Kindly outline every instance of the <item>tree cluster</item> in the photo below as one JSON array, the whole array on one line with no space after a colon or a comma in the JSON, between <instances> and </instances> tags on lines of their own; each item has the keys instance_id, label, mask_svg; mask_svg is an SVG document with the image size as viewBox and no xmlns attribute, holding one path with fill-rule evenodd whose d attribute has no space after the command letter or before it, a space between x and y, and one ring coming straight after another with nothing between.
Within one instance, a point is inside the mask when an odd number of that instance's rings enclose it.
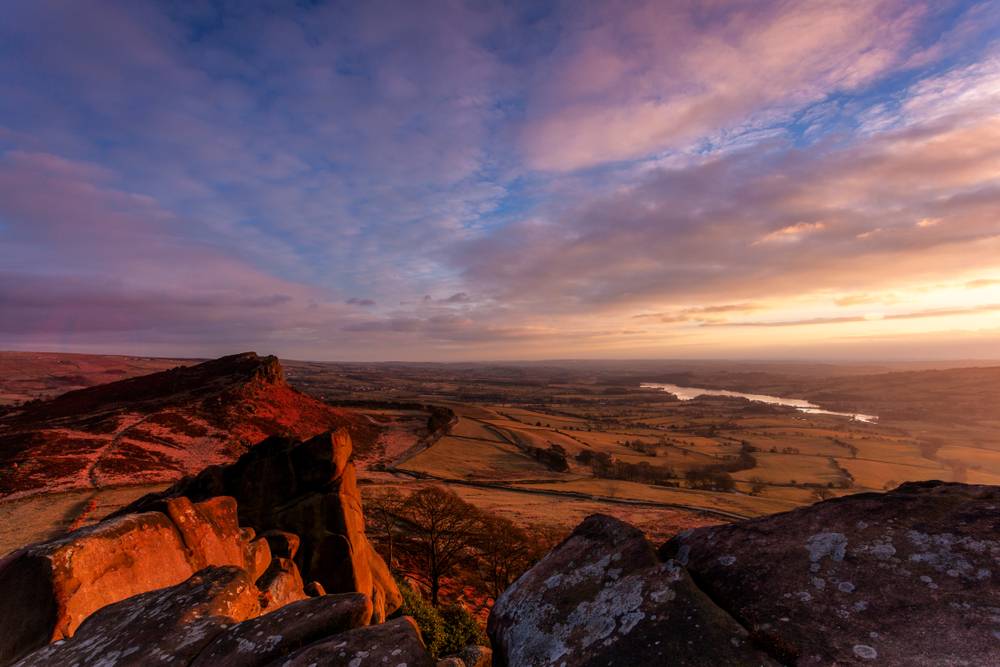
<instances>
[{"instance_id":1,"label":"tree cluster","mask_svg":"<svg viewBox=\"0 0 1000 667\"><path fill-rule=\"evenodd\" d=\"M541 557L554 542L551 529L528 531L507 519L491 515L466 502L453 492L438 486L429 486L405 495L391 489L369 499L366 504L370 535L392 571L415 581L428 591L431 604L436 607L441 604L443 587L447 584L470 586L494 599L522 573Z\"/></svg>"}]
</instances>

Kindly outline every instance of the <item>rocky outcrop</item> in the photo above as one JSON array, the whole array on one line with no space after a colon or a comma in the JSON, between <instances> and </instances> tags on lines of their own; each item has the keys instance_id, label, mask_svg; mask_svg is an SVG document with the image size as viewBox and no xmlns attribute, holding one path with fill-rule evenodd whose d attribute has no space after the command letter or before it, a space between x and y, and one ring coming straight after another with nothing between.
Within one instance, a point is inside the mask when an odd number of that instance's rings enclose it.
<instances>
[{"instance_id":1,"label":"rocky outcrop","mask_svg":"<svg viewBox=\"0 0 1000 667\"><path fill-rule=\"evenodd\" d=\"M301 604L352 598L347 615L352 628L380 621L400 606L400 594L387 568L367 540L348 434L341 431L302 441L271 437L230 466L212 467L160 494L149 495L95 526L78 530L60 539L23 548L0 561L0 666L54 641L32 660L57 659L99 646L117 656L123 637L132 636L137 646L148 644L141 624L129 630L119 628L127 614L141 614L149 604L177 610L178 617L164 616L164 622L201 628L199 638L233 623L292 607L316 617L311 621L294 621L301 639L281 643L289 652L320 631L314 624L327 617L323 637L332 633L333 617ZM201 619L219 591L236 585L254 601L204 627ZM200 645L168 633L163 641L184 643L184 652L171 660L185 664ZM260 622L261 630L288 617L285 613Z\"/></svg>"},{"instance_id":2,"label":"rocky outcrop","mask_svg":"<svg viewBox=\"0 0 1000 667\"><path fill-rule=\"evenodd\" d=\"M673 539L661 549L662 556L680 561L716 603L730 611L783 661L803 665L856 664L903 665L981 665L997 661L1000 651L1000 488L929 482L905 484L891 493L848 496L784 514L733 524L696 530Z\"/></svg>"},{"instance_id":3,"label":"rocky outcrop","mask_svg":"<svg viewBox=\"0 0 1000 667\"><path fill-rule=\"evenodd\" d=\"M491 648L485 646L471 645L461 650L458 654L445 658L459 661L457 667L491 667L493 654Z\"/></svg>"},{"instance_id":4,"label":"rocky outcrop","mask_svg":"<svg viewBox=\"0 0 1000 667\"><path fill-rule=\"evenodd\" d=\"M1000 642L1000 488L929 482L904 485L891 493L848 496L779 515L689 531L670 540L656 554L638 531L607 516L591 516L566 540L514 584L498 599L488 623L498 665L597 665L612 664L979 665L996 663Z\"/></svg>"},{"instance_id":5,"label":"rocky outcrop","mask_svg":"<svg viewBox=\"0 0 1000 667\"><path fill-rule=\"evenodd\" d=\"M268 530L260 536L268 543L271 555L286 558L293 559L297 553L300 542L299 537L295 534L279 530Z\"/></svg>"},{"instance_id":6,"label":"rocky outcrop","mask_svg":"<svg viewBox=\"0 0 1000 667\"><path fill-rule=\"evenodd\" d=\"M198 472L207 465L231 463L255 443L277 432L304 439L329 429L349 428L361 448L374 443L378 429L353 412L329 406L288 386L278 359L249 352L75 391L0 414L0 488L0 498L69 489L170 481Z\"/></svg>"},{"instance_id":7,"label":"rocky outcrop","mask_svg":"<svg viewBox=\"0 0 1000 667\"><path fill-rule=\"evenodd\" d=\"M309 597L304 591L303 581L296 565L289 559L277 557L272 560L270 566L256 582L263 595L262 605L269 610L274 610L291 603Z\"/></svg>"},{"instance_id":8,"label":"rocky outcrop","mask_svg":"<svg viewBox=\"0 0 1000 667\"><path fill-rule=\"evenodd\" d=\"M585 520L567 539L503 593L493 607L488 626L497 664L522 666L543 665L676 664L713 666L727 664L773 664L766 655L750 646L747 631L703 594L683 569L672 562L659 562L654 549L638 529L606 515L594 515ZM692 650L692 638L697 638L697 650Z\"/></svg>"},{"instance_id":9,"label":"rocky outcrop","mask_svg":"<svg viewBox=\"0 0 1000 667\"><path fill-rule=\"evenodd\" d=\"M251 667L268 664L316 641L365 625L371 614L371 602L363 594L353 593L312 598L292 603L278 610L235 625L218 634L198 655L190 667Z\"/></svg>"},{"instance_id":10,"label":"rocky outcrop","mask_svg":"<svg viewBox=\"0 0 1000 667\"><path fill-rule=\"evenodd\" d=\"M343 430L302 441L279 437L269 438L257 445L231 465L210 467L195 477L183 480L164 492L144 497L121 512L136 512L158 507L168 498L185 497L197 500L223 495L234 497L238 503L240 524L252 526L271 547L271 551L290 554L305 581L318 581L327 593L362 592L372 599L374 623L382 621L401 604L401 596L384 562L371 545L364 532L364 517L353 463L349 461L352 448L350 436Z\"/></svg>"},{"instance_id":11,"label":"rocky outcrop","mask_svg":"<svg viewBox=\"0 0 1000 667\"><path fill-rule=\"evenodd\" d=\"M72 636L87 617L102 607L140 593L178 584L206 566L230 565L253 572L255 564L247 561L247 555L255 552L249 535L238 528L235 500L227 497L216 497L197 503L179 496L159 503L160 510L122 516L72 533L61 539L24 548L9 555L0 564L0 664L47 643Z\"/></svg>"},{"instance_id":12,"label":"rocky outcrop","mask_svg":"<svg viewBox=\"0 0 1000 667\"><path fill-rule=\"evenodd\" d=\"M426 651L417 626L410 617L402 617L382 624L358 628L312 644L290 655L281 663L282 667L310 667L314 665L323 665L333 667L362 667L366 665L406 665L410 667L432 667L435 663Z\"/></svg>"},{"instance_id":13,"label":"rocky outcrop","mask_svg":"<svg viewBox=\"0 0 1000 667\"><path fill-rule=\"evenodd\" d=\"M16 667L49 667L53 665L103 665L119 667L138 667L151 664L186 665L192 667L259 667L281 665L425 665L431 661L412 621L405 617L380 626L364 627L371 614L371 602L362 594L329 595L291 603L272 613L259 614L258 592L243 569L231 567L206 568L180 584L139 595L106 607L87 618L72 638L58 641L35 652L16 663Z\"/></svg>"},{"instance_id":14,"label":"rocky outcrop","mask_svg":"<svg viewBox=\"0 0 1000 667\"><path fill-rule=\"evenodd\" d=\"M121 666L144 665L154 661L167 664L188 665L211 640L229 625L256 616L260 611L257 591L245 570L231 566L205 569L178 585L142 594L102 608L84 621L71 639L61 640L35 652L17 663L17 667L49 667L53 665L90 665L103 664Z\"/></svg>"}]
</instances>

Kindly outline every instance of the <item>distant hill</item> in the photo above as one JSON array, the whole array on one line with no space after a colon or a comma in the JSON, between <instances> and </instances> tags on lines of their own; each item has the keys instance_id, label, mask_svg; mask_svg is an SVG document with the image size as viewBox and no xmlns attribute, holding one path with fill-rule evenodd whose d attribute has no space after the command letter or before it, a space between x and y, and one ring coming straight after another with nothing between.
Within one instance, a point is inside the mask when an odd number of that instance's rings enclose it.
<instances>
[{"instance_id":1,"label":"distant hill","mask_svg":"<svg viewBox=\"0 0 1000 667\"><path fill-rule=\"evenodd\" d=\"M231 462L264 437L275 434L306 438L331 428L348 427L362 452L377 434L366 419L349 411L330 407L288 386L278 359L249 352L66 393L49 400L32 402L0 415L0 498L60 490L170 481L213 464Z\"/></svg>"},{"instance_id":2,"label":"distant hill","mask_svg":"<svg viewBox=\"0 0 1000 667\"><path fill-rule=\"evenodd\" d=\"M132 356L41 352L0 351L0 406L19 404L30 400L52 398L66 392L165 370L179 366L196 364L206 359L179 359Z\"/></svg>"}]
</instances>

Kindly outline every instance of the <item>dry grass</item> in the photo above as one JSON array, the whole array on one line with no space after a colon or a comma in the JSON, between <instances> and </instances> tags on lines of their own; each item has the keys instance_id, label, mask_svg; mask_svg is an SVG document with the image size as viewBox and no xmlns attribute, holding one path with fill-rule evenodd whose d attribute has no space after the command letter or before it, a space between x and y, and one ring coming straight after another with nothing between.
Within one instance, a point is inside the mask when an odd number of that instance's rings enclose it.
<instances>
[{"instance_id":1,"label":"dry grass","mask_svg":"<svg viewBox=\"0 0 1000 667\"><path fill-rule=\"evenodd\" d=\"M448 436L441 439L431 447L406 462L400 469L453 479L472 480L496 480L548 478L554 476L544 466L525 455L514 445L503 443L452 437Z\"/></svg>"}]
</instances>

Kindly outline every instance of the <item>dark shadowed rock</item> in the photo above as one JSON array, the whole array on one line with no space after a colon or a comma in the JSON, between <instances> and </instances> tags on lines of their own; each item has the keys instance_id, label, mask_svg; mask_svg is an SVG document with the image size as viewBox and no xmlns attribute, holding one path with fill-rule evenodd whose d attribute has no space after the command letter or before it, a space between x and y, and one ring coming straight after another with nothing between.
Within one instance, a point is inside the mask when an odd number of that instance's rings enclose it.
<instances>
[{"instance_id":1,"label":"dark shadowed rock","mask_svg":"<svg viewBox=\"0 0 1000 667\"><path fill-rule=\"evenodd\" d=\"M308 597L303 590L303 581L294 562L285 558L274 558L268 568L256 583L262 594L262 606L270 612L291 603Z\"/></svg>"},{"instance_id":2,"label":"dark shadowed rock","mask_svg":"<svg viewBox=\"0 0 1000 667\"><path fill-rule=\"evenodd\" d=\"M354 629L312 644L290 655L285 659L271 663L275 667L307 667L321 665L325 667L376 667L406 665L410 667L432 667L436 663L428 654L415 624L410 617L401 617L382 624Z\"/></svg>"},{"instance_id":3,"label":"dark shadowed rock","mask_svg":"<svg viewBox=\"0 0 1000 667\"><path fill-rule=\"evenodd\" d=\"M491 648L484 646L473 646L466 647L456 655L462 662L465 667L491 667L493 654Z\"/></svg>"},{"instance_id":4,"label":"dark shadowed rock","mask_svg":"<svg viewBox=\"0 0 1000 667\"><path fill-rule=\"evenodd\" d=\"M315 597L322 596L327 594L322 585L318 582L313 581L304 586L303 590L306 595L310 597Z\"/></svg>"},{"instance_id":5,"label":"dark shadowed rock","mask_svg":"<svg viewBox=\"0 0 1000 667\"><path fill-rule=\"evenodd\" d=\"M594 515L585 520L571 535L499 597L489 618L488 631L493 644L496 664L521 667L548 665L571 667L586 665L743 665L774 664L767 656L750 646L745 629L710 601L677 564L659 562L655 552L639 530L607 515Z\"/></svg>"},{"instance_id":6,"label":"dark shadowed rock","mask_svg":"<svg viewBox=\"0 0 1000 667\"><path fill-rule=\"evenodd\" d=\"M380 556L373 549L364 532L364 520L354 465L350 462L351 440L345 429L333 433L325 433L305 441L276 437L269 438L257 445L231 465L210 467L195 477L183 480L166 491L143 498L121 512L131 512L154 508L165 499L182 496L197 500L222 495L237 498L240 523L255 528L259 534L273 542L272 549L294 552L294 560L304 580L319 582L329 593L362 592L373 600L373 621L378 623L399 607L402 601L397 587ZM300 540L296 548L293 537L282 537L274 531L290 533Z\"/></svg>"},{"instance_id":7,"label":"dark shadowed rock","mask_svg":"<svg viewBox=\"0 0 1000 667\"><path fill-rule=\"evenodd\" d=\"M758 639L786 662L802 665L859 664L898 665L973 665L1000 664L1000 488L929 482L906 484L887 494L860 494L761 519L695 530L671 540L661 550L662 556L678 559L714 601L755 631Z\"/></svg>"},{"instance_id":8,"label":"dark shadowed rock","mask_svg":"<svg viewBox=\"0 0 1000 667\"><path fill-rule=\"evenodd\" d=\"M295 534L279 530L268 530L260 536L268 542L272 556L294 559L300 544L300 538Z\"/></svg>"},{"instance_id":9,"label":"dark shadowed rock","mask_svg":"<svg viewBox=\"0 0 1000 667\"><path fill-rule=\"evenodd\" d=\"M358 593L351 593L312 598L292 603L273 612L235 625L218 635L195 659L190 667L256 667L281 658L315 641L364 625L371 614L371 605L366 596Z\"/></svg>"},{"instance_id":10,"label":"dark shadowed rock","mask_svg":"<svg viewBox=\"0 0 1000 667\"><path fill-rule=\"evenodd\" d=\"M125 667L155 664L186 665L200 653L213 639L230 625L259 614L258 592L244 570L236 567L205 568L179 585L139 595L103 608L86 619L71 639L62 640L38 650L17 663L17 667L51 667L55 665L103 665Z\"/></svg>"},{"instance_id":11,"label":"dark shadowed rock","mask_svg":"<svg viewBox=\"0 0 1000 667\"><path fill-rule=\"evenodd\" d=\"M237 524L235 505L231 498L216 498L200 503L192 503L184 497L160 502L158 511L127 515L76 531L60 539L32 545L11 554L0 563L0 665L52 641L71 637L83 620L100 608L138 594L183 582L197 571L209 565L230 565L246 567L244 537Z\"/></svg>"}]
</instances>

